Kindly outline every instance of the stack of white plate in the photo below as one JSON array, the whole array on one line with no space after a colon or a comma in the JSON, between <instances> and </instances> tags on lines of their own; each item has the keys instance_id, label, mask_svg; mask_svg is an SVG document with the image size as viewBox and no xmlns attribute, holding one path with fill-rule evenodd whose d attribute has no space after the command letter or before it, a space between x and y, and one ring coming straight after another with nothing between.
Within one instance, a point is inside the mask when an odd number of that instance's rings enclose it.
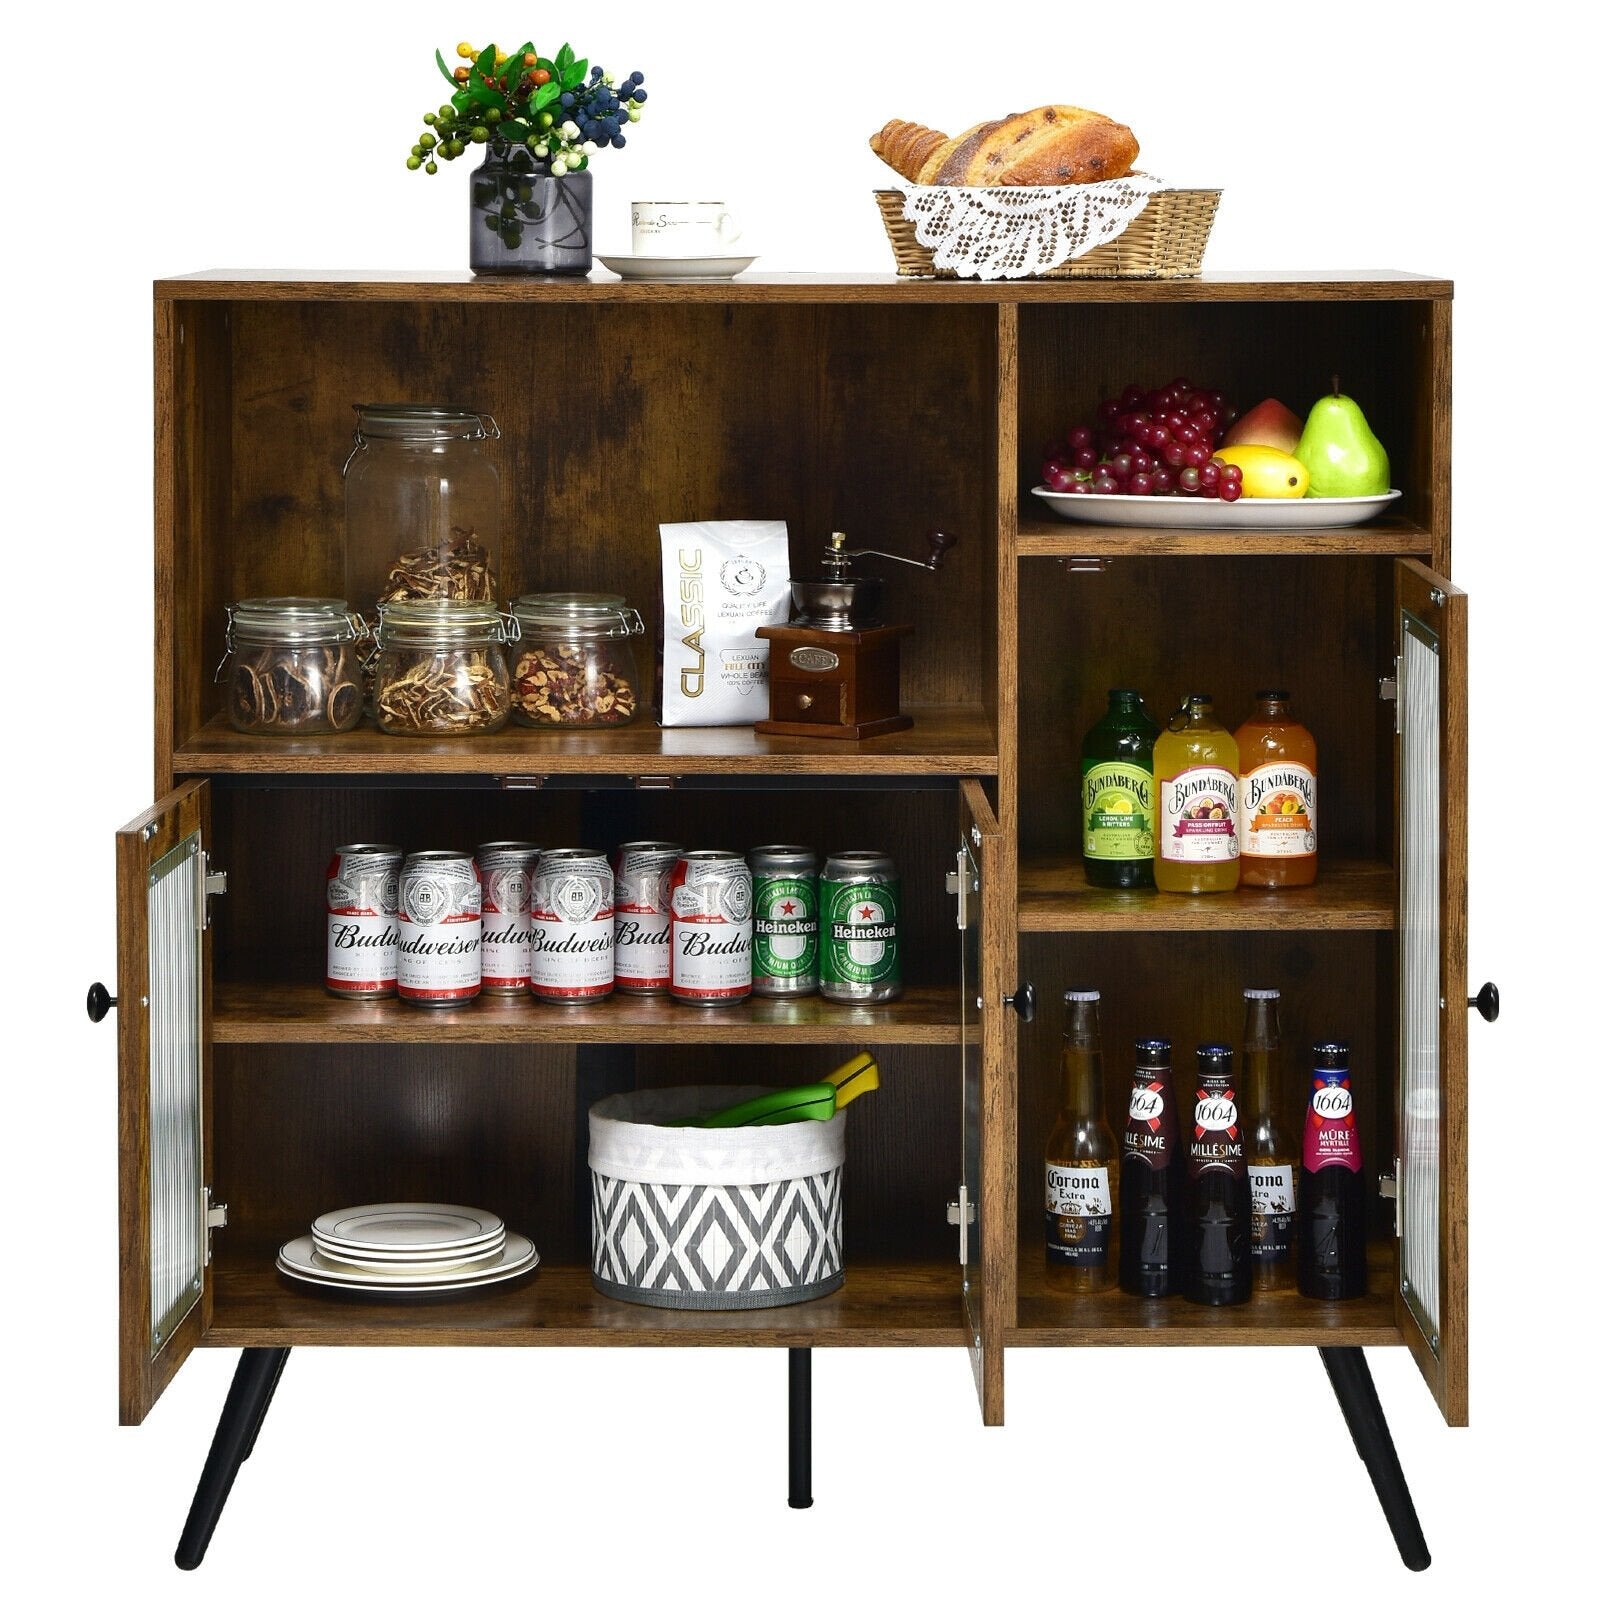
<instances>
[{"instance_id":1,"label":"stack of white plate","mask_svg":"<svg viewBox=\"0 0 1600 1600\"><path fill-rule=\"evenodd\" d=\"M277 1258L278 1271L297 1281L375 1294L429 1293L502 1282L526 1274L539 1264L537 1250L525 1236L509 1231L496 1215L476 1208L443 1204L398 1202L350 1207L326 1213L314 1221L311 1233L284 1244Z\"/></svg>"}]
</instances>

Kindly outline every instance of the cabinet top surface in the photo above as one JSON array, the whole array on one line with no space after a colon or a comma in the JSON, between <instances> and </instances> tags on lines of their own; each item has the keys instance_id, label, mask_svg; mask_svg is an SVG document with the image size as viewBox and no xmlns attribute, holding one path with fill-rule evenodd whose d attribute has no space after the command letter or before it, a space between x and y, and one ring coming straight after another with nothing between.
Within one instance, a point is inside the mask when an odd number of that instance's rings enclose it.
<instances>
[{"instance_id":1,"label":"cabinet top surface","mask_svg":"<svg viewBox=\"0 0 1600 1600\"><path fill-rule=\"evenodd\" d=\"M805 273L746 274L720 283L627 282L600 271L587 278L479 277L467 272L417 273L284 269L218 269L155 281L156 300L441 300L445 301L709 303L797 302L952 303L1050 303L1446 299L1454 293L1450 280L1387 269L1354 269L1206 273L1193 278L970 281L899 278L889 274Z\"/></svg>"}]
</instances>

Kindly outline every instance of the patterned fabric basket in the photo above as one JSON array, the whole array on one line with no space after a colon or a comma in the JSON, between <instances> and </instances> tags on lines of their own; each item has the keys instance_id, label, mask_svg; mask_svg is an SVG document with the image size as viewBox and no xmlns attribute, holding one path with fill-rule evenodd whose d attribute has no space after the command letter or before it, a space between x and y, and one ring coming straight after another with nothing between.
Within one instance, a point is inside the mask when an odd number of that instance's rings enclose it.
<instances>
[{"instance_id":1,"label":"patterned fabric basket","mask_svg":"<svg viewBox=\"0 0 1600 1600\"><path fill-rule=\"evenodd\" d=\"M829 1120L760 1128L715 1130L665 1126L674 1120L698 1117L763 1092L762 1088L693 1087L618 1094L596 1102L589 1111L592 1200L592 1276L595 1287L608 1296L638 1304L693 1310L759 1309L819 1298L843 1284L842 1199L846 1112Z\"/></svg>"},{"instance_id":2,"label":"patterned fabric basket","mask_svg":"<svg viewBox=\"0 0 1600 1600\"><path fill-rule=\"evenodd\" d=\"M1153 193L1138 216L1116 238L1039 275L1048 278L1160 278L1197 276L1222 191L1205 189L1171 189ZM901 190L874 191L893 250L899 277L956 279L967 274L935 267L931 250L918 241L914 226L903 214L905 195Z\"/></svg>"}]
</instances>

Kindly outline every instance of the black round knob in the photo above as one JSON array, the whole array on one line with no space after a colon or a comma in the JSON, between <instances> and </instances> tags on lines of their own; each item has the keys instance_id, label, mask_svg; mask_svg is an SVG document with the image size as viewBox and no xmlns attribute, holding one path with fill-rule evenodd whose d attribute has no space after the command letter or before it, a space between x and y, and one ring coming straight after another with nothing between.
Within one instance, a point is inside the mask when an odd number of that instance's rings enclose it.
<instances>
[{"instance_id":1,"label":"black round knob","mask_svg":"<svg viewBox=\"0 0 1600 1600\"><path fill-rule=\"evenodd\" d=\"M1477 994L1468 996L1468 1005L1477 1009L1480 1016L1485 1022L1494 1022L1498 1017L1500 1009L1500 998L1497 985L1492 982L1487 982L1480 987Z\"/></svg>"},{"instance_id":2,"label":"black round knob","mask_svg":"<svg viewBox=\"0 0 1600 1600\"><path fill-rule=\"evenodd\" d=\"M90 1020L95 1023L101 1022L118 1003L116 997L110 994L106 987L100 982L95 982L89 988L87 995L87 1012Z\"/></svg>"},{"instance_id":3,"label":"black round knob","mask_svg":"<svg viewBox=\"0 0 1600 1600\"><path fill-rule=\"evenodd\" d=\"M1036 1012L1036 993L1034 985L1030 982L1025 982L1012 994L1004 997L1004 1003L1014 1008L1020 1022L1031 1023L1034 1019Z\"/></svg>"},{"instance_id":4,"label":"black round knob","mask_svg":"<svg viewBox=\"0 0 1600 1600\"><path fill-rule=\"evenodd\" d=\"M927 564L930 569L936 570L941 567L947 551L957 543L956 536L940 531L931 531L928 536L929 556Z\"/></svg>"}]
</instances>

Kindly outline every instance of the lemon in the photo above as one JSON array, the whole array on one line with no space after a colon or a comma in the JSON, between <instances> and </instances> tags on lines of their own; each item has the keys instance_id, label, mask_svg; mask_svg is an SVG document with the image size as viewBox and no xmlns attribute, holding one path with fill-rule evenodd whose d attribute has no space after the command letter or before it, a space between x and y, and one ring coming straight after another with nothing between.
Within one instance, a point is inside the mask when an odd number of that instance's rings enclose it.
<instances>
[{"instance_id":1,"label":"lemon","mask_svg":"<svg viewBox=\"0 0 1600 1600\"><path fill-rule=\"evenodd\" d=\"M1122 815L1131 814L1133 809L1131 801L1126 796L1118 796L1110 801L1104 809L1107 813Z\"/></svg>"},{"instance_id":2,"label":"lemon","mask_svg":"<svg viewBox=\"0 0 1600 1600\"><path fill-rule=\"evenodd\" d=\"M1306 495L1310 482L1308 471L1296 457L1272 447L1255 445L1226 446L1215 452L1215 458L1240 468L1243 497L1299 499Z\"/></svg>"}]
</instances>

